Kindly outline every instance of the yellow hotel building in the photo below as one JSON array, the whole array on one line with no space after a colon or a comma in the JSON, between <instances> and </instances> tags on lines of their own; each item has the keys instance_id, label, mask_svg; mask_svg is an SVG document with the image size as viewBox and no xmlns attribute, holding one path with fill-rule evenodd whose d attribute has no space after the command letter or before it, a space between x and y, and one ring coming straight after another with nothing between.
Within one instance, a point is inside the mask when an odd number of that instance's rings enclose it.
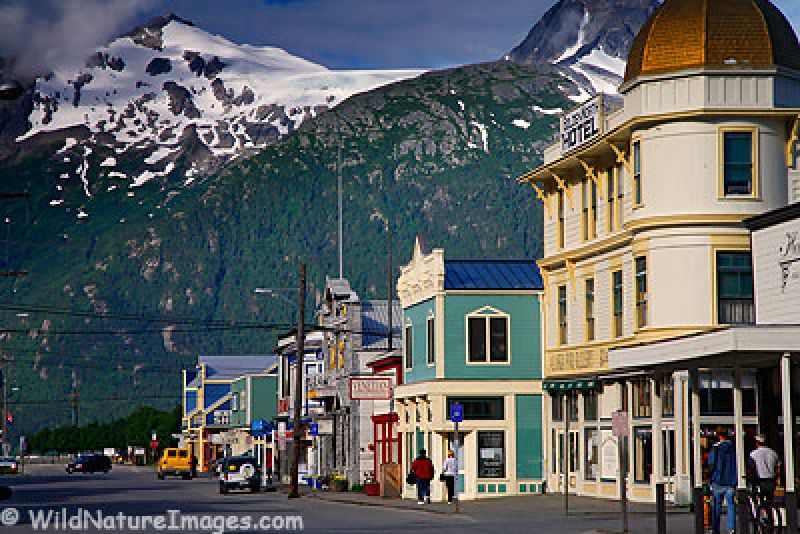
<instances>
[{"instance_id":1,"label":"yellow hotel building","mask_svg":"<svg viewBox=\"0 0 800 534\"><path fill-rule=\"evenodd\" d=\"M545 286L545 386L550 392L545 401L546 470L548 491L561 492L566 478L571 493L613 498L619 497L618 450L611 432L611 412L622 409L628 412L628 495L632 500L650 501L655 498L653 466L662 466L669 499L684 503L691 499L689 444L689 386L685 374L615 376L608 368L609 350L661 340L689 336L728 325L754 322L750 236L742 220L793 202L798 198L797 144L800 115L800 48L795 33L781 12L767 0L666 0L645 24L632 45L618 105L601 95L562 119L562 138L544 152L544 164L520 177L544 204L544 256L539 262ZM701 418L705 435L712 439L715 427L732 423L731 376L712 369L700 376ZM742 377L748 438L758 430L758 398L765 378L755 373ZM570 434L565 437L565 418L569 419Z\"/></svg>"}]
</instances>

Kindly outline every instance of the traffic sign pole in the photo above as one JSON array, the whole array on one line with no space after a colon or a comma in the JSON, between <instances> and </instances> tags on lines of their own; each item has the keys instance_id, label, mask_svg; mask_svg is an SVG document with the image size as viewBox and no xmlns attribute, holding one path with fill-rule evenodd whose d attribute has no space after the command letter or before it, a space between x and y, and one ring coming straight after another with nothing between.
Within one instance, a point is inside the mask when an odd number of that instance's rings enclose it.
<instances>
[{"instance_id":1,"label":"traffic sign pole","mask_svg":"<svg viewBox=\"0 0 800 534\"><path fill-rule=\"evenodd\" d=\"M456 473L454 479L454 489L455 509L456 513L460 513L460 506L458 493L459 485L459 450L460 446L459 423L463 421L463 405L459 403L455 403L451 405L451 420L454 424L455 436L455 443L454 458L456 466Z\"/></svg>"}]
</instances>

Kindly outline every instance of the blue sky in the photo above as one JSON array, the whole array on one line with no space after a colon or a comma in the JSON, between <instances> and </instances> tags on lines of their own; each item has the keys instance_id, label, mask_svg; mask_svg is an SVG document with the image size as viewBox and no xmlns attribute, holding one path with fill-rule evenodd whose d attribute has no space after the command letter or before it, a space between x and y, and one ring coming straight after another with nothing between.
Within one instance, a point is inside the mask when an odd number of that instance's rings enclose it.
<instances>
[{"instance_id":1,"label":"blue sky","mask_svg":"<svg viewBox=\"0 0 800 534\"><path fill-rule=\"evenodd\" d=\"M292 53L333 68L394 68L413 67L438 68L497 59L519 43L547 9L554 4L554 0L153 0L151 13L175 12L203 28L238 42L278 46ZM800 27L800 0L774 0L776 4L789 16L796 28Z\"/></svg>"}]
</instances>

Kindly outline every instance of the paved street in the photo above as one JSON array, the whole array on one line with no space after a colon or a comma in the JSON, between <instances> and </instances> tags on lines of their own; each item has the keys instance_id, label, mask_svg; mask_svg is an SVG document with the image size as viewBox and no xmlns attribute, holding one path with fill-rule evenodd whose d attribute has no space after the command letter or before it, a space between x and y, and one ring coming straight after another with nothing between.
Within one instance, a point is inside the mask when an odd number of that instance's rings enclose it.
<instances>
[{"instance_id":1,"label":"paved street","mask_svg":"<svg viewBox=\"0 0 800 534\"><path fill-rule=\"evenodd\" d=\"M34 530L28 513L39 510L60 512L64 507L70 517L82 509L95 514L99 509L106 517L120 513L139 516L153 515L166 516L169 510L178 510L185 515L201 516L210 514L241 517L278 516L302 516L304 531L313 532L470 532L572 532L579 533L619 531L618 503L572 498L573 515L564 520L562 502L558 496L539 496L464 503L462 514L454 515L444 504L423 508L415 504L343 494L325 494L326 499L309 496L291 501L283 493L235 493L224 496L218 494L216 482L207 478L185 481L179 479L157 480L151 468L116 466L109 475L66 475L60 466L33 466L24 477L2 479L14 488L13 499L0 504L0 511L12 507L20 511L20 524L11 528L3 527L4 532L30 532ZM655 521L651 507L632 506L631 532L647 532L655 529ZM670 532L686 532L690 530L691 516L674 510L668 518ZM374 506L344 503L343 499L378 504ZM146 528L147 532L155 532L156 528ZM208 532L213 529L190 529Z\"/></svg>"}]
</instances>

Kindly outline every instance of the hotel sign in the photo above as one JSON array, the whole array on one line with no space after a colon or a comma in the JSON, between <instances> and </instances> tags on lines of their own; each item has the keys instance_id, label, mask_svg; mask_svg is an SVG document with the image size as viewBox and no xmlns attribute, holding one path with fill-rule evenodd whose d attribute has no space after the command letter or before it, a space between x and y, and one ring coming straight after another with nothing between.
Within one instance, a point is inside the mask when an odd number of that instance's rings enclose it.
<instances>
[{"instance_id":1,"label":"hotel sign","mask_svg":"<svg viewBox=\"0 0 800 534\"><path fill-rule=\"evenodd\" d=\"M594 97L576 109L562 115L560 123L561 145L561 154L566 153L600 136L602 132L603 106L603 95L599 94Z\"/></svg>"},{"instance_id":2,"label":"hotel sign","mask_svg":"<svg viewBox=\"0 0 800 534\"><path fill-rule=\"evenodd\" d=\"M350 400L390 400L392 397L392 379L389 377L350 377Z\"/></svg>"},{"instance_id":3,"label":"hotel sign","mask_svg":"<svg viewBox=\"0 0 800 534\"><path fill-rule=\"evenodd\" d=\"M593 347L580 349L557 351L548 351L545 356L545 372L547 376L580 372L603 370L608 369L608 347Z\"/></svg>"}]
</instances>

